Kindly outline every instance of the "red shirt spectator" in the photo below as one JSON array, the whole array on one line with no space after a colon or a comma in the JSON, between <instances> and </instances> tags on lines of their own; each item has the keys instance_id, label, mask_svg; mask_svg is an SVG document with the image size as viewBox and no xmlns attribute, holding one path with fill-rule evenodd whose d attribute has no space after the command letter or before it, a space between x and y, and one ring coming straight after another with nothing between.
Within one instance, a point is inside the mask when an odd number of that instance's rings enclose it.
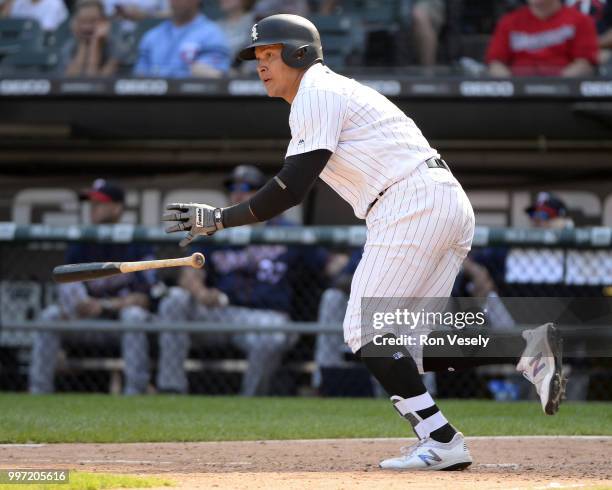
<instances>
[{"instance_id":1,"label":"red shirt spectator","mask_svg":"<svg viewBox=\"0 0 612 490\"><path fill-rule=\"evenodd\" d=\"M563 6L559 0L530 0L528 5L506 15L499 22L489 46L486 58L493 76L524 75L542 75L585 76L592 73L592 66L597 64L598 56L598 40L593 20L573 8Z\"/></svg>"}]
</instances>

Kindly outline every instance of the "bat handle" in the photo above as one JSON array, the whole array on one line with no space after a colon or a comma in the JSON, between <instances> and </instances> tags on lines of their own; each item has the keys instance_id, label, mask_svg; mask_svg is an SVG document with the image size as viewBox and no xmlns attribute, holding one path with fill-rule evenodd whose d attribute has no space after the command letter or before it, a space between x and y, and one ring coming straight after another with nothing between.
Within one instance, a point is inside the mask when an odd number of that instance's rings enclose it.
<instances>
[{"instance_id":1,"label":"bat handle","mask_svg":"<svg viewBox=\"0 0 612 490\"><path fill-rule=\"evenodd\" d=\"M123 262L119 264L119 268L122 273L134 272L172 267L184 267L203 268L205 261L204 255L200 253L195 253L190 256L179 258L131 262Z\"/></svg>"}]
</instances>

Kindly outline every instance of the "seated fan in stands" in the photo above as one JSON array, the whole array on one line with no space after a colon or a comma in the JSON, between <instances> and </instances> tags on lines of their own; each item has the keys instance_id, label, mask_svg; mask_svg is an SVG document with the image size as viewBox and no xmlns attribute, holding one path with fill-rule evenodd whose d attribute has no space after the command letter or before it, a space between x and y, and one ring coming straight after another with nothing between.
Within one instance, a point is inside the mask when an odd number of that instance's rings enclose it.
<instances>
[{"instance_id":1,"label":"seated fan in stands","mask_svg":"<svg viewBox=\"0 0 612 490\"><path fill-rule=\"evenodd\" d=\"M116 43L111 34L111 22L106 18L103 5L99 0L79 0L71 20L72 37L61 47L57 71L66 76L82 77L87 76L111 76L115 74L119 66L120 60L119 50Z\"/></svg>"},{"instance_id":2,"label":"seated fan in stands","mask_svg":"<svg viewBox=\"0 0 612 490\"><path fill-rule=\"evenodd\" d=\"M595 26L593 20L575 9L563 5L561 0L528 0L528 4L502 17L496 28L488 49L486 57L490 74L497 77L506 77L511 75L534 76L546 75L550 76L581 77L592 75L598 63L598 44Z\"/></svg>"}]
</instances>

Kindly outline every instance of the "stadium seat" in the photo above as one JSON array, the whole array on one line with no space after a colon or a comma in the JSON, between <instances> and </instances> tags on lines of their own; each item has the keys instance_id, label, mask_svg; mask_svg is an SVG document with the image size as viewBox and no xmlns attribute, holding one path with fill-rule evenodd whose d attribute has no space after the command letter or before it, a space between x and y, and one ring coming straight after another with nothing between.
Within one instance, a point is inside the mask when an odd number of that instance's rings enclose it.
<instances>
[{"instance_id":1,"label":"stadium seat","mask_svg":"<svg viewBox=\"0 0 612 490\"><path fill-rule=\"evenodd\" d=\"M310 19L317 27L320 33L324 51L326 63L333 69L343 69L346 63L346 60L353 50L354 43L352 36L353 20L351 17L342 15L312 15Z\"/></svg>"},{"instance_id":2,"label":"stadium seat","mask_svg":"<svg viewBox=\"0 0 612 490\"><path fill-rule=\"evenodd\" d=\"M335 71L341 71L346 65L345 58L343 54L336 52L331 52L325 51L324 60L325 58L325 64Z\"/></svg>"},{"instance_id":3,"label":"stadium seat","mask_svg":"<svg viewBox=\"0 0 612 490\"><path fill-rule=\"evenodd\" d=\"M148 18L142 20L138 22L136 29L134 31L134 35L137 41L139 42L146 32L154 28L162 22L164 21L164 19L154 18Z\"/></svg>"},{"instance_id":4,"label":"stadium seat","mask_svg":"<svg viewBox=\"0 0 612 490\"><path fill-rule=\"evenodd\" d=\"M329 15L315 14L310 17L310 19L317 27L320 33L345 33L350 31L352 22L351 18L345 15Z\"/></svg>"},{"instance_id":5,"label":"stadium seat","mask_svg":"<svg viewBox=\"0 0 612 490\"><path fill-rule=\"evenodd\" d=\"M33 281L24 281L17 280L13 281L0 281L0 322L5 323L16 321L24 321L34 319L39 315L41 308L41 285ZM0 346L5 347L9 346L16 347L29 346L31 343L31 332L11 331L2 330L0 333Z\"/></svg>"},{"instance_id":6,"label":"stadium seat","mask_svg":"<svg viewBox=\"0 0 612 490\"><path fill-rule=\"evenodd\" d=\"M43 33L38 22L28 19L0 19L0 55L7 55L17 53L25 49L33 50L40 49L43 44Z\"/></svg>"},{"instance_id":7,"label":"stadium seat","mask_svg":"<svg viewBox=\"0 0 612 490\"><path fill-rule=\"evenodd\" d=\"M136 63L138 56L138 50L141 39L148 31L154 28L161 23L165 19L153 18L149 18L139 21L135 30L121 33L118 29L118 24L113 24L113 30L120 43L121 59L121 64L120 71L127 73L131 71L131 67Z\"/></svg>"},{"instance_id":8,"label":"stadium seat","mask_svg":"<svg viewBox=\"0 0 612 490\"><path fill-rule=\"evenodd\" d=\"M395 37L399 29L399 15L400 9L399 0L347 0L342 3L342 14L352 19L353 23L351 30L352 41L356 53L360 54L358 64L373 65L391 65L395 57L396 41Z\"/></svg>"},{"instance_id":9,"label":"stadium seat","mask_svg":"<svg viewBox=\"0 0 612 490\"><path fill-rule=\"evenodd\" d=\"M347 13L352 13L357 15L366 26L377 27L386 27L391 30L397 26L399 10L398 0L354 0L347 2Z\"/></svg>"},{"instance_id":10,"label":"stadium seat","mask_svg":"<svg viewBox=\"0 0 612 490\"><path fill-rule=\"evenodd\" d=\"M203 14L209 18L213 20L217 20L223 17L223 12L220 8L218 0L207 0L203 2L202 9Z\"/></svg>"},{"instance_id":11,"label":"stadium seat","mask_svg":"<svg viewBox=\"0 0 612 490\"><path fill-rule=\"evenodd\" d=\"M2 75L13 74L38 74L47 73L53 71L57 65L59 58L56 51L45 51L41 50L33 51L28 51L30 50L8 55L4 57L0 66Z\"/></svg>"},{"instance_id":12,"label":"stadium seat","mask_svg":"<svg viewBox=\"0 0 612 490\"><path fill-rule=\"evenodd\" d=\"M71 36L70 23L70 19L68 19L61 24L60 24L56 30L45 34L44 41L44 45L49 48L54 49L60 49L64 44Z\"/></svg>"}]
</instances>

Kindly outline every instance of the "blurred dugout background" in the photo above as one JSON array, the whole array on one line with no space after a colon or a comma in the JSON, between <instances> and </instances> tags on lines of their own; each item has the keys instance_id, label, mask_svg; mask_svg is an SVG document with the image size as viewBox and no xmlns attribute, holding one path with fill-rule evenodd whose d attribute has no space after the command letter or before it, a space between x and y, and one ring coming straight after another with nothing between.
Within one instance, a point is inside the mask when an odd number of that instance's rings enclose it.
<instances>
[{"instance_id":1,"label":"blurred dugout background","mask_svg":"<svg viewBox=\"0 0 612 490\"><path fill-rule=\"evenodd\" d=\"M60 237L70 228L35 227L32 231L39 239L23 239L29 228L19 227L15 241L1 242L1 309L0 386L2 390L35 392L76 391L136 394L157 392L215 394L356 396L373 396L381 392L344 346L340 330L352 271L360 255L360 246L329 245L331 240L359 240L359 230L339 227L322 231L325 245L284 245L285 240L311 241L315 229L273 229L263 242L255 236L253 244L242 244L244 236L219 238L196 248L207 255L208 294L202 297L180 270L166 270L149 277L122 276L111 286L109 280L90 283L88 294L104 299L144 291L150 299L145 309L130 304L86 319L69 310L81 293L82 284L57 286L48 280L51 268L63 262L68 243ZM538 235L524 235L531 245L476 246L457 280L453 294L458 296L583 297L610 296L610 252L598 248L551 248L532 244L552 238ZM443 397L473 397L506 400L530 398L530 386L514 373L511 365L498 365L461 373L428 375L427 382ZM566 363L572 382L567 396L573 399L610 400L611 359L600 351L601 357L575 356ZM135 257L125 247L140 246L160 257L178 256L185 253L158 233L147 243L137 240L146 231L138 229L130 246L124 244L125 230L113 234L99 235L106 245L86 243L82 247L115 248L117 253ZM561 326L571 331L593 315L581 313ZM600 337L584 339L592 344L609 343L609 331L599 330ZM226 293L230 304L216 303L218 289Z\"/></svg>"}]
</instances>

